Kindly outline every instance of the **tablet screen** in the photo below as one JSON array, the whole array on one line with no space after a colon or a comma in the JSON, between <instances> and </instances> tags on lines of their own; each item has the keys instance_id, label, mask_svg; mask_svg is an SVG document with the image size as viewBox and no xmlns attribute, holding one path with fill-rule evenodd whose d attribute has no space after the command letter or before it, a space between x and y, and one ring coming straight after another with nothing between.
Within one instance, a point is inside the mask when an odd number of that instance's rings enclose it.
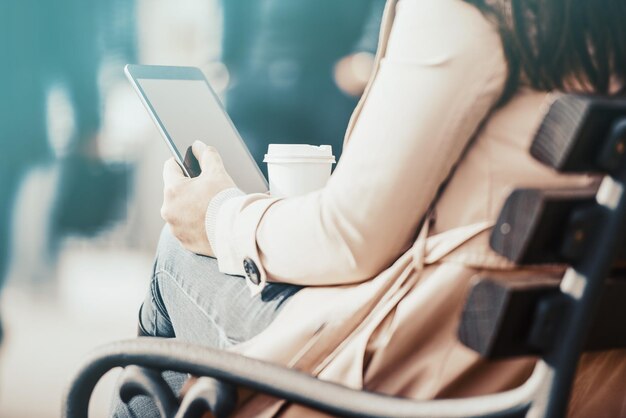
<instances>
[{"instance_id":1,"label":"tablet screen","mask_svg":"<svg viewBox=\"0 0 626 418\"><path fill-rule=\"evenodd\" d=\"M194 141L199 140L216 148L220 154L227 170L237 185L245 192L266 192L267 186L262 174L217 98L204 80L159 79L137 78L137 82L143 91L161 126L178 150L181 162L184 158L184 154Z\"/></svg>"}]
</instances>

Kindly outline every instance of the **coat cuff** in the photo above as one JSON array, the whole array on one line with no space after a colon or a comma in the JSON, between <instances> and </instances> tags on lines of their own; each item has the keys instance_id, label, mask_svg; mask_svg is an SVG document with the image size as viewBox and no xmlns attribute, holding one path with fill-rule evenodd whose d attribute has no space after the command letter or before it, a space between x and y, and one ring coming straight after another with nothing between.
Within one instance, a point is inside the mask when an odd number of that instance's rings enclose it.
<instances>
[{"instance_id":1,"label":"coat cuff","mask_svg":"<svg viewBox=\"0 0 626 418\"><path fill-rule=\"evenodd\" d=\"M227 274L244 276L253 295L260 293L267 283L267 276L261 260L256 240L256 232L263 216L270 206L280 199L269 197L265 194L250 194L224 200L219 207L215 224L215 234L213 248L220 272Z\"/></svg>"},{"instance_id":2,"label":"coat cuff","mask_svg":"<svg viewBox=\"0 0 626 418\"><path fill-rule=\"evenodd\" d=\"M205 217L205 228L207 237L212 249L215 248L216 242L216 227L218 214L220 209L225 202L233 198L244 196L244 192L237 188L234 187L223 190L213 197L208 206Z\"/></svg>"}]
</instances>

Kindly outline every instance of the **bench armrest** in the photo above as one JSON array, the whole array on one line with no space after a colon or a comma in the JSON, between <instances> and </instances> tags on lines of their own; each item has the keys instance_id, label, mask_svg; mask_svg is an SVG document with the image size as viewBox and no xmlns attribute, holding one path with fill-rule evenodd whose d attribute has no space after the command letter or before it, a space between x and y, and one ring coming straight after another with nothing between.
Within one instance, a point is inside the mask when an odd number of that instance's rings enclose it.
<instances>
[{"instance_id":1,"label":"bench armrest","mask_svg":"<svg viewBox=\"0 0 626 418\"><path fill-rule=\"evenodd\" d=\"M352 389L341 385L321 380L304 373L230 352L184 343L172 339L140 338L113 343L99 348L88 358L78 372L67 393L63 407L63 416L69 418L87 418L89 399L94 388L102 376L113 368L133 365L162 371L169 370L214 378L337 416L362 417L508 417L523 417L528 410L535 388L528 384L509 392L460 400L417 401Z\"/></svg>"}]
</instances>

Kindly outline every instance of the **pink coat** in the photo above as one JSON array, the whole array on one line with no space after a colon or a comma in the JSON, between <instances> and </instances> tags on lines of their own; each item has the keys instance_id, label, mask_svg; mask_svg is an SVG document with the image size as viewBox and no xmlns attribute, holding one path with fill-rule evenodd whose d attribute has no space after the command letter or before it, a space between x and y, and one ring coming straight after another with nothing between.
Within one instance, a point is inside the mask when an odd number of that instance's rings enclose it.
<instances>
[{"instance_id":1,"label":"pink coat","mask_svg":"<svg viewBox=\"0 0 626 418\"><path fill-rule=\"evenodd\" d=\"M498 33L476 8L460 0L389 0L383 20L375 73L348 127L343 155L326 189L302 197L279 200L253 194L228 201L219 211L215 247L221 271L243 275L243 259L251 258L260 270L261 284L249 286L256 292L269 280L307 285L291 299L270 327L250 341L234 348L245 354L303 370L324 379L349 386L419 399L462 397L497 392L517 386L529 376L534 364L533 359L487 362L458 342L455 334L470 281L482 275L511 277L525 272L493 253L488 244L489 233L506 197L514 188L562 186L595 187L594 177L561 175L533 160L528 151L536 129L554 95L522 88L504 107L495 108L507 76L507 67ZM571 415L583 417L626 417L626 351L584 355L572 401ZM283 403L257 394L244 403L237 416L273 416ZM313 416L317 414L294 405L280 411L283 416ZM454 173L432 212L428 212L438 190L450 173ZM563 268L551 267L542 272L558 275ZM475 140L463 155L473 136Z\"/></svg>"}]
</instances>

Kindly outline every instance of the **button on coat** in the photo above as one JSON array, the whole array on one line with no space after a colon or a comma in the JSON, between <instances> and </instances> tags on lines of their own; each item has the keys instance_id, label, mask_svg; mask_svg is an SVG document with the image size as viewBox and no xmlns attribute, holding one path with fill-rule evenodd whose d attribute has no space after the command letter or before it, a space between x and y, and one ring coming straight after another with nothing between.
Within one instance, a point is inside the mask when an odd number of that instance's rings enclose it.
<instances>
[{"instance_id":1,"label":"button on coat","mask_svg":"<svg viewBox=\"0 0 626 418\"><path fill-rule=\"evenodd\" d=\"M260 282L260 274L259 270L254 261L250 258L245 258L243 263L245 272L248 278L254 285L258 285Z\"/></svg>"}]
</instances>

